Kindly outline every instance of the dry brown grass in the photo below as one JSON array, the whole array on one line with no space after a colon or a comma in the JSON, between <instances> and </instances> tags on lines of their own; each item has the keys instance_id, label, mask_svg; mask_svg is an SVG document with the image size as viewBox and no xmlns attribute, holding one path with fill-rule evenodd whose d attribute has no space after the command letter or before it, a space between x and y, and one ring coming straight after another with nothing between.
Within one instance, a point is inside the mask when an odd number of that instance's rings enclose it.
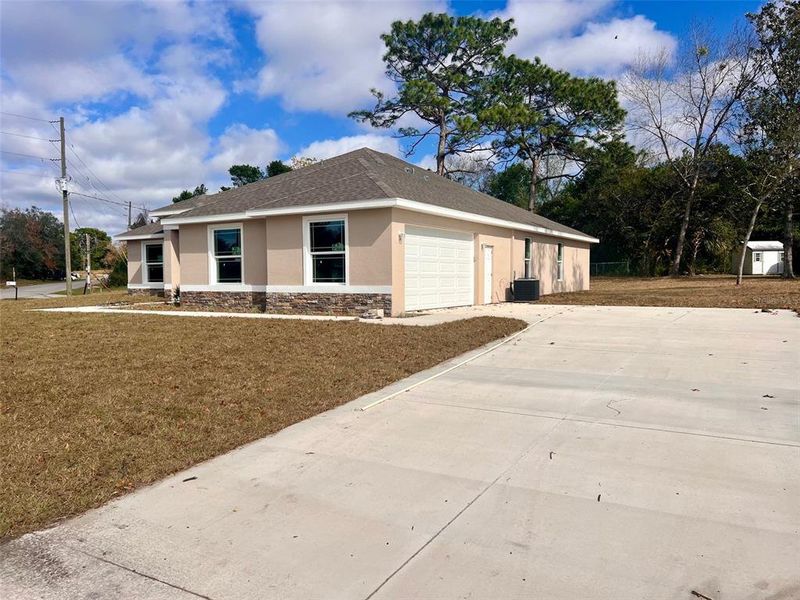
<instances>
[{"instance_id":1,"label":"dry brown grass","mask_svg":"<svg viewBox=\"0 0 800 600\"><path fill-rule=\"evenodd\" d=\"M522 328L522 321L484 317L429 327L380 326L353 322L289 321L173 318L162 316L25 312L29 308L125 299L123 294L109 294L68 299L0 302L0 537L17 535L103 503L112 497L271 433Z\"/></svg>"},{"instance_id":2,"label":"dry brown grass","mask_svg":"<svg viewBox=\"0 0 800 600\"><path fill-rule=\"evenodd\" d=\"M800 280L746 278L740 286L736 286L734 276L698 276L675 278L624 278L600 277L591 279L591 291L550 295L541 298L543 303L554 304L703 307L792 309L800 312Z\"/></svg>"}]
</instances>

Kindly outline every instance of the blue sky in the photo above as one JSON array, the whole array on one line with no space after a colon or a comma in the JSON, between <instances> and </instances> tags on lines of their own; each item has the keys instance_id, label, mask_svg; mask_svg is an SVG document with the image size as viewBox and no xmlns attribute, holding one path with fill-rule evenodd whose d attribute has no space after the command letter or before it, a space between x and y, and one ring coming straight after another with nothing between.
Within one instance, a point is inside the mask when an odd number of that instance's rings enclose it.
<instances>
[{"instance_id":1,"label":"blue sky","mask_svg":"<svg viewBox=\"0 0 800 600\"><path fill-rule=\"evenodd\" d=\"M365 145L401 156L405 147L390 131L376 130L347 119L348 111L370 106L370 87L393 91L383 74L380 36L393 20L417 18L428 10L513 18L520 33L508 49L523 57L540 56L551 65L578 73L618 79L637 55L665 49L675 55L691 22L702 21L723 33L742 20L744 13L758 9L760 2L716 1L513 0L497 2L448 2L444 0L390 1L200 2L171 1L141 2L11 2L0 3L2 74L0 129L0 201L5 208L36 205L60 215L60 200L54 185L56 148L46 140L57 137L48 120L63 114L67 119L70 169L74 189L73 201L76 223L117 232L125 227L125 201L150 208L165 204L182 189L204 183L214 191L227 182L227 168L234 163L264 164L275 158L287 160L297 155L325 158ZM408 160L429 166L430 147L422 147Z\"/></svg>"}]
</instances>

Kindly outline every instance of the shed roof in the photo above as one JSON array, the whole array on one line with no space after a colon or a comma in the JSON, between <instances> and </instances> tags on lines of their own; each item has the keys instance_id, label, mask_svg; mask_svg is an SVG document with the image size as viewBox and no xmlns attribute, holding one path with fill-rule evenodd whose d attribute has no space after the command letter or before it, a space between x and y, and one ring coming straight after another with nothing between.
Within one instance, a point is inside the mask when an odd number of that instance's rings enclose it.
<instances>
[{"instance_id":1,"label":"shed roof","mask_svg":"<svg viewBox=\"0 0 800 600\"><path fill-rule=\"evenodd\" d=\"M766 250L783 250L783 243L778 241L749 241L747 244L748 249L755 250L765 251Z\"/></svg>"}]
</instances>

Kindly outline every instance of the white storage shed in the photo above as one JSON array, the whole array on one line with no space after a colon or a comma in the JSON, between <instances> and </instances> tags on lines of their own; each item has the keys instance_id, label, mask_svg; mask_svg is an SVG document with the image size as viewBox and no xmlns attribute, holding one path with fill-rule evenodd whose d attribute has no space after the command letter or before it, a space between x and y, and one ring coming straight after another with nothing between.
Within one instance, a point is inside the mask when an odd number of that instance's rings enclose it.
<instances>
[{"instance_id":1,"label":"white storage shed","mask_svg":"<svg viewBox=\"0 0 800 600\"><path fill-rule=\"evenodd\" d=\"M783 273L783 264L784 256L783 243L776 241L750 241L747 244L743 273L745 275L779 275Z\"/></svg>"}]
</instances>

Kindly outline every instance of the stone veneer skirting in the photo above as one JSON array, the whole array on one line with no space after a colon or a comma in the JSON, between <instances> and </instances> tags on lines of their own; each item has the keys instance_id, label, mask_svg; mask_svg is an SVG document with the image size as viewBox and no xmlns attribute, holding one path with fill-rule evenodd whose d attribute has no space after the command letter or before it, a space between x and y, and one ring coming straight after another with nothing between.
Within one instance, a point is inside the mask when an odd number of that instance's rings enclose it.
<instances>
[{"instance_id":1,"label":"stone veneer skirting","mask_svg":"<svg viewBox=\"0 0 800 600\"><path fill-rule=\"evenodd\" d=\"M383 310L387 317L391 312L391 294L334 293L254 292L180 291L180 301L181 305L232 309L251 311L255 309L270 313L281 314L293 314L359 316L370 311Z\"/></svg>"},{"instance_id":2,"label":"stone veneer skirting","mask_svg":"<svg viewBox=\"0 0 800 600\"><path fill-rule=\"evenodd\" d=\"M165 292L163 288L133 288L135 289L128 288L127 292L130 295L139 295L161 297L165 297Z\"/></svg>"}]
</instances>

